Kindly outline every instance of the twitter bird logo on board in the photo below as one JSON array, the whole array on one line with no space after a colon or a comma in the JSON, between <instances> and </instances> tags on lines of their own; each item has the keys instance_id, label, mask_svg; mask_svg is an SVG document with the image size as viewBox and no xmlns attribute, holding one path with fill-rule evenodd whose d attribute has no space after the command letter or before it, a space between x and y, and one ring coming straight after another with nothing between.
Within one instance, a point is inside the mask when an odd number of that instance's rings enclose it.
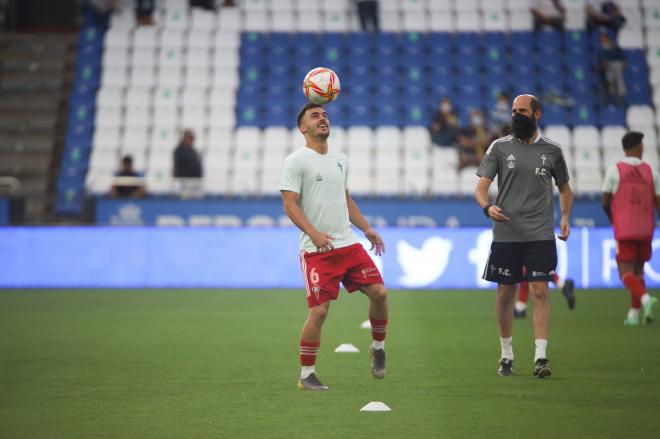
<instances>
[{"instance_id":1,"label":"twitter bird logo on board","mask_svg":"<svg viewBox=\"0 0 660 439\"><path fill-rule=\"evenodd\" d=\"M444 272L448 264L453 246L452 241L436 237L432 237L425 240L421 248L417 248L402 240L397 241L397 256L399 265L404 273L399 279L401 286L415 288L428 286L439 279Z\"/></svg>"}]
</instances>

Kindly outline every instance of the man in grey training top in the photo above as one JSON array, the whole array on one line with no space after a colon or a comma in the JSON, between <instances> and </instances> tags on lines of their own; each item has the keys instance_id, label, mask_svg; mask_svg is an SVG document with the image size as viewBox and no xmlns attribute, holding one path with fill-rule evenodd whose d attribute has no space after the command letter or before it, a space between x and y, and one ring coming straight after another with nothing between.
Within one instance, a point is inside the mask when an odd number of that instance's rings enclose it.
<instances>
[{"instance_id":1,"label":"man in grey training top","mask_svg":"<svg viewBox=\"0 0 660 439\"><path fill-rule=\"evenodd\" d=\"M529 281L529 290L533 300L533 326L535 337L534 377L544 378L552 374L546 354L551 313L548 290L548 283L555 273L557 258L554 225L553 179L558 188L561 214L559 239L566 240L570 234L569 217L573 201L573 193L568 183L569 177L561 147L537 131L537 122L541 116L540 102L533 95L520 95L512 102L512 135L497 139L490 146L479 167L477 174L480 178L476 189L476 200L486 216L494 221L493 240L488 261L484 271L484 279L498 284L496 311L500 334L501 352L498 374L502 376L510 376L513 372L512 328L514 303L517 283L524 280ZM488 190L496 175L498 179L498 194L495 204L489 204Z\"/></svg>"}]
</instances>

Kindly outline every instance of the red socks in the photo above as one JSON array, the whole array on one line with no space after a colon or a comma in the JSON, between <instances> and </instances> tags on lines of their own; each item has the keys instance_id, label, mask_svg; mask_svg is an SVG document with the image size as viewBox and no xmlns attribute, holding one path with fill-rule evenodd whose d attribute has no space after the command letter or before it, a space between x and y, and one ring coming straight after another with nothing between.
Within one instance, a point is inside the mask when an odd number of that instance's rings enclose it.
<instances>
[{"instance_id":1,"label":"red socks","mask_svg":"<svg viewBox=\"0 0 660 439\"><path fill-rule=\"evenodd\" d=\"M637 309L641 306L641 297L646 293L644 281L636 276L631 272L626 272L622 277L622 281L624 285L629 291L631 295L631 299L632 303L631 307Z\"/></svg>"},{"instance_id":2,"label":"red socks","mask_svg":"<svg viewBox=\"0 0 660 439\"><path fill-rule=\"evenodd\" d=\"M520 281L518 292L518 301L525 303L527 303L528 299L529 291L529 283L525 281L521 282Z\"/></svg>"},{"instance_id":3,"label":"red socks","mask_svg":"<svg viewBox=\"0 0 660 439\"><path fill-rule=\"evenodd\" d=\"M552 278L553 283L557 286L559 282L559 276L555 273L553 276L553 280Z\"/></svg>"},{"instance_id":4,"label":"red socks","mask_svg":"<svg viewBox=\"0 0 660 439\"><path fill-rule=\"evenodd\" d=\"M302 366L315 366L316 358L320 344L319 340L314 342L302 340L300 342L300 361Z\"/></svg>"},{"instance_id":5,"label":"red socks","mask_svg":"<svg viewBox=\"0 0 660 439\"><path fill-rule=\"evenodd\" d=\"M373 340L378 341L385 341L388 319L381 320L373 319L370 318L372 333Z\"/></svg>"}]
</instances>

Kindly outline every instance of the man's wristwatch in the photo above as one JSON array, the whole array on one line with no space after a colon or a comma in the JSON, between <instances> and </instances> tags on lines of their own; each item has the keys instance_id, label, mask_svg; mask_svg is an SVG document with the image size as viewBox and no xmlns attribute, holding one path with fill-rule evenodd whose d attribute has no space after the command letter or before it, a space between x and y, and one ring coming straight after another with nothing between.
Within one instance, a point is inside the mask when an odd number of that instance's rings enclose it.
<instances>
[{"instance_id":1,"label":"man's wristwatch","mask_svg":"<svg viewBox=\"0 0 660 439\"><path fill-rule=\"evenodd\" d=\"M483 209L484 215L488 218L490 218L490 216L488 212L490 207L492 207L492 204L487 204Z\"/></svg>"}]
</instances>

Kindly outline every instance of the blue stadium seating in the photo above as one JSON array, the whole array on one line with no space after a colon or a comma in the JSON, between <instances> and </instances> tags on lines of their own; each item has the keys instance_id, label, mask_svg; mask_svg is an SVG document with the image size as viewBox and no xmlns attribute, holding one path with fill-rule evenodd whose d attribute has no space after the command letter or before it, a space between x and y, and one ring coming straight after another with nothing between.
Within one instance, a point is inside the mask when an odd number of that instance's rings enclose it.
<instances>
[{"instance_id":1,"label":"blue stadium seating","mask_svg":"<svg viewBox=\"0 0 660 439\"><path fill-rule=\"evenodd\" d=\"M568 113L566 108L555 105L548 104L543 106L543 116L541 119L541 121L544 126L551 125L569 125L569 120Z\"/></svg>"},{"instance_id":2,"label":"blue stadium seating","mask_svg":"<svg viewBox=\"0 0 660 439\"><path fill-rule=\"evenodd\" d=\"M608 105L601 108L599 115L598 125L603 126L613 125L616 126L625 126L626 122L626 117L625 110L622 106Z\"/></svg>"}]
</instances>

